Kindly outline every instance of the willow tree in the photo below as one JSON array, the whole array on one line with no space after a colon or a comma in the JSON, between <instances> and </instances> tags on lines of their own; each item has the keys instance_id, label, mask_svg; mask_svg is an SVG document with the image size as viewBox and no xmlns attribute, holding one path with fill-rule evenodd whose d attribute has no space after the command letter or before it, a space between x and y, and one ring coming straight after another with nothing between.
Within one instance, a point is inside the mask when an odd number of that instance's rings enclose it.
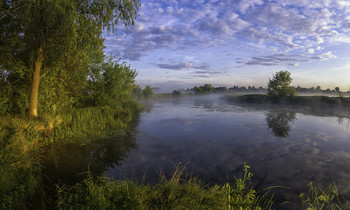
<instances>
[{"instance_id":1,"label":"willow tree","mask_svg":"<svg viewBox=\"0 0 350 210\"><path fill-rule=\"evenodd\" d=\"M102 31L115 32L116 26L120 23L127 25L133 24L140 6L140 0L15 0L1 0L0 5L0 70L3 75L8 75L14 72L24 75L31 75L25 79L30 83L29 111L28 112L29 117L38 117L38 100L40 79L47 74L48 70L53 69L59 65L61 71L69 71L69 68L64 68L73 63L78 64L81 59L87 59L92 62L98 60L103 60ZM75 57L76 53L80 55Z\"/></svg>"}]
</instances>

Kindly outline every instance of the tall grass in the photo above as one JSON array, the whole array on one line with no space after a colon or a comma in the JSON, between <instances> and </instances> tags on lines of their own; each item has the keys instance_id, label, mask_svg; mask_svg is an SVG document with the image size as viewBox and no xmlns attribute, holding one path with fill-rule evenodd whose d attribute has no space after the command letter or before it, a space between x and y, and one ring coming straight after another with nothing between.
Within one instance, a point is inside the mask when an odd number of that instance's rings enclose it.
<instances>
[{"instance_id":1,"label":"tall grass","mask_svg":"<svg viewBox=\"0 0 350 210\"><path fill-rule=\"evenodd\" d=\"M61 123L55 128L54 128L49 138L45 139L51 142L56 141L66 141L74 139L75 141L79 138L85 138L83 139L112 135L125 131L127 127L136 122L138 118L140 107L136 102L130 101L119 106L102 106L81 108L73 110L67 114L66 114L59 119Z\"/></svg>"},{"instance_id":2,"label":"tall grass","mask_svg":"<svg viewBox=\"0 0 350 210\"><path fill-rule=\"evenodd\" d=\"M253 175L248 169L251 167L244 163L243 168L244 173L243 178L234 178L235 181L233 186L228 183L224 184L224 189L226 189L228 196L228 209L261 209L262 206L265 209L271 209L274 203L273 200L273 195L271 195L267 189L264 193L260 192L258 193L255 188L250 187L250 182Z\"/></svg>"},{"instance_id":3,"label":"tall grass","mask_svg":"<svg viewBox=\"0 0 350 210\"><path fill-rule=\"evenodd\" d=\"M28 120L26 121L17 116L2 116L0 122L0 209L10 208L11 209L16 208L34 194L37 184L37 175L40 171L40 157L38 156L41 145L40 141L43 131L37 131L38 127L42 126L42 122Z\"/></svg>"},{"instance_id":4,"label":"tall grass","mask_svg":"<svg viewBox=\"0 0 350 210\"><path fill-rule=\"evenodd\" d=\"M48 114L43 114L37 119L30 119L20 116L8 115L0 116L0 209L11 208L9 209L17 208L22 205L25 206L26 201L32 197L37 189L40 178L41 162L40 151L43 145L53 141L60 142L64 142L68 139L76 141L86 141L88 138L114 135L119 132L124 132L129 125L138 120L139 108L136 103L131 101L114 107L107 106L91 107L76 109L63 116L52 116Z\"/></svg>"},{"instance_id":5,"label":"tall grass","mask_svg":"<svg viewBox=\"0 0 350 210\"><path fill-rule=\"evenodd\" d=\"M161 175L158 184L151 185L128 180L112 180L105 178L94 178L89 172L87 177L84 181L73 186L62 186L58 187L58 208L61 209L158 209L260 209L273 208L272 196L267 193L260 197L255 190L249 187L249 181L252 175L248 170L249 166L244 165L245 173L243 179L235 179L235 185L227 184L223 186L216 185L212 186L203 185L197 178L181 179L186 166L182 165L178 165L175 169L171 178L167 180L164 175Z\"/></svg>"},{"instance_id":6,"label":"tall grass","mask_svg":"<svg viewBox=\"0 0 350 210\"><path fill-rule=\"evenodd\" d=\"M330 209L338 209L336 210L345 209L349 209L350 207L350 203L340 196L339 196L337 188L335 184L331 185L324 189L318 187L314 187L311 181L308 185L309 189L309 192L305 193L301 193L299 196L301 200L303 208L311 210Z\"/></svg>"}]
</instances>

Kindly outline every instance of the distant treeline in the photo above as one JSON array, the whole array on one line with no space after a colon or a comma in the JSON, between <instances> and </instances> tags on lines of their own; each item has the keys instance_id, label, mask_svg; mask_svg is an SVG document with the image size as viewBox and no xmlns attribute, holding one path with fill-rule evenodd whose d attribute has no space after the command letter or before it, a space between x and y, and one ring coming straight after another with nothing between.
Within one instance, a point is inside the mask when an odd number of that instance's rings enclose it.
<instances>
[{"instance_id":1,"label":"distant treeline","mask_svg":"<svg viewBox=\"0 0 350 210\"><path fill-rule=\"evenodd\" d=\"M241 92L250 93L266 93L267 89L263 87L248 86L248 87L243 86L223 87L225 86L218 87L214 87L210 84L206 84L202 86L194 86L193 88L183 89L179 90L183 93L193 93L196 95L201 95L215 93L237 93ZM295 86L296 91L300 94L334 94L339 95L339 93L348 94L350 94L350 91L344 92L341 91L339 87L335 87L333 90L329 89L322 90L320 86L308 88L300 87L299 84L296 88Z\"/></svg>"}]
</instances>

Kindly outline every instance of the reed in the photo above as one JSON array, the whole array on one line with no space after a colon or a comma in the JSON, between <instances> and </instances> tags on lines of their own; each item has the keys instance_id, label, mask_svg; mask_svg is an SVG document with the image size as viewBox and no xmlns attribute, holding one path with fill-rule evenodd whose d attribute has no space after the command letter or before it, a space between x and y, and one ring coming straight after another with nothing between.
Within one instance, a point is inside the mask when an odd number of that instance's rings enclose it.
<instances>
[{"instance_id":1,"label":"reed","mask_svg":"<svg viewBox=\"0 0 350 210\"><path fill-rule=\"evenodd\" d=\"M175 168L172 177L167 180L162 173L158 183L154 185L139 183L129 180L112 180L105 178L95 178L89 173L84 181L73 186L58 186L58 209L74 209L78 208L87 209L261 209L272 208L273 203L272 196L266 193L262 196L258 195L257 191L249 187L249 181L252 175L248 170L249 166L244 165L245 174L243 178L239 179L235 179L235 185L226 184L222 186L217 185L211 186L204 185L196 178L192 176L188 179L181 179L187 165L178 164Z\"/></svg>"},{"instance_id":2,"label":"reed","mask_svg":"<svg viewBox=\"0 0 350 210\"><path fill-rule=\"evenodd\" d=\"M303 207L303 208L312 210L315 209L335 209L339 210L342 209L349 209L350 205L349 201L346 201L343 197L338 194L338 191L336 186L334 182L332 185L330 185L324 189L317 187L315 187L311 182L308 184L309 190L307 193L301 193L299 196L301 200Z\"/></svg>"}]
</instances>

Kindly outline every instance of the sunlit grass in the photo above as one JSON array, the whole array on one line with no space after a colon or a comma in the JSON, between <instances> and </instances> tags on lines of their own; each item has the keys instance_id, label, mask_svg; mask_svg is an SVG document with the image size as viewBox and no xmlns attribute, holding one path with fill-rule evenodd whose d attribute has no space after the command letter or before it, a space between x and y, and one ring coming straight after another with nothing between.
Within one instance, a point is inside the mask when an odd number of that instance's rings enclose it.
<instances>
[{"instance_id":1,"label":"sunlit grass","mask_svg":"<svg viewBox=\"0 0 350 210\"><path fill-rule=\"evenodd\" d=\"M73 110L63 116L54 116L47 114L42 114L38 119L29 119L23 116L7 115L0 116L0 209L4 209L8 208L13 209L25 204L34 194L37 191L40 178L41 165L41 149L44 145L54 141L66 141L70 139L73 141L86 141L92 136L113 135L126 129L134 121L138 119L138 106L134 101L119 107L98 107L84 108Z\"/></svg>"},{"instance_id":2,"label":"sunlit grass","mask_svg":"<svg viewBox=\"0 0 350 210\"><path fill-rule=\"evenodd\" d=\"M11 208L17 208L20 204L25 202L29 197L33 195L37 186L37 181L36 174L38 174L40 169L40 162L39 151L41 147L40 139L43 133L36 130L36 128L43 125L43 123L38 121L26 120L18 116L2 116L0 122L0 209Z\"/></svg>"}]
</instances>

